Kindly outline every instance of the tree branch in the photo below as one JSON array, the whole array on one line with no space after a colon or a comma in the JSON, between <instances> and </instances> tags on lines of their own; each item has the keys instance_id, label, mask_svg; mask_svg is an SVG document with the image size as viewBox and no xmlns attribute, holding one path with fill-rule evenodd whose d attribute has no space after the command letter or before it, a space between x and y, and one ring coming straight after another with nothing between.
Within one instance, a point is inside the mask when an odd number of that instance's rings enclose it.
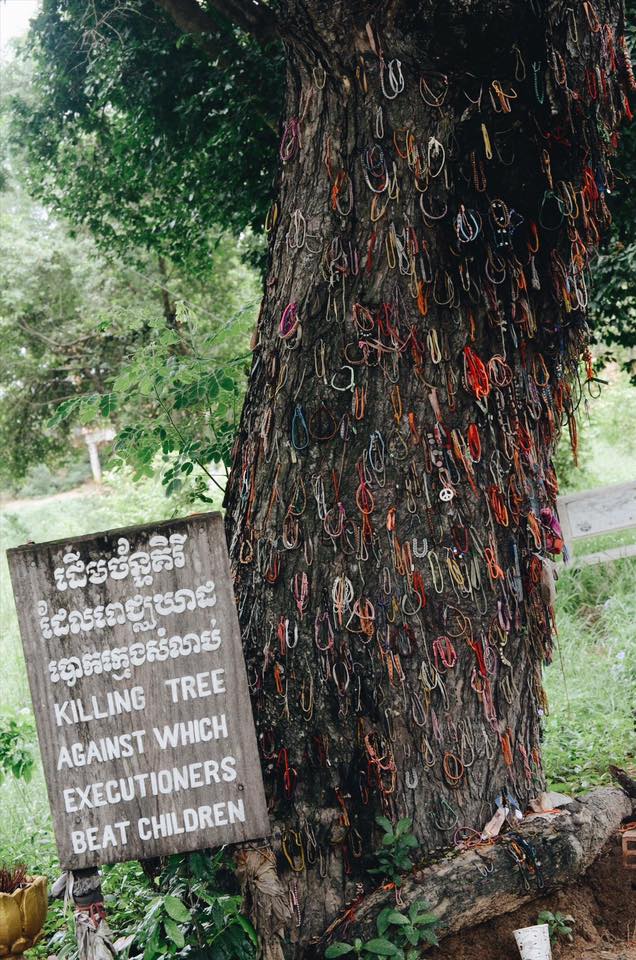
<instances>
[{"instance_id":1,"label":"tree branch","mask_svg":"<svg viewBox=\"0 0 636 960\"><path fill-rule=\"evenodd\" d=\"M54 351L61 352L66 352L78 344L97 338L100 333L93 333L81 336L67 343L62 343L46 335L30 326L24 321L18 319L17 322L19 327L30 336L41 340L51 346Z\"/></svg>"},{"instance_id":2,"label":"tree branch","mask_svg":"<svg viewBox=\"0 0 636 960\"><path fill-rule=\"evenodd\" d=\"M210 6L226 19L250 34L262 45L266 45L276 39L279 35L276 17L270 9L261 4L243 2L243 0L209 0ZM185 33L201 37L216 33L218 26L214 20L199 4L196 0L154 0L158 5L167 13L178 27Z\"/></svg>"},{"instance_id":3,"label":"tree branch","mask_svg":"<svg viewBox=\"0 0 636 960\"><path fill-rule=\"evenodd\" d=\"M596 859L605 843L616 831L624 819L631 815L632 804L624 792L615 788L597 788L564 808L556 815L525 821L516 832L532 845L539 869L526 888L521 884L521 871L507 851L509 843L505 835L494 845L481 845L444 858L407 876L400 889L400 898L406 908L420 899L431 903L441 923L441 936L446 936L517 909L526 903L554 889L573 882ZM356 935L365 938L375 935L375 921L381 909L395 904L395 890L382 886L358 901L330 926L323 939L350 939Z\"/></svg>"}]
</instances>

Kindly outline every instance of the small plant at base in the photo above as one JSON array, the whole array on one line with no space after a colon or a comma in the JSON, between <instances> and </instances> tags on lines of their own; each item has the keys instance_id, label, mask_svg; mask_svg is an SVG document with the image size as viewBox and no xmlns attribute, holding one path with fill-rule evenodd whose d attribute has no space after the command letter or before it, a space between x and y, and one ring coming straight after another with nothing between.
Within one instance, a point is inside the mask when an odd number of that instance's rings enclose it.
<instances>
[{"instance_id":1,"label":"small plant at base","mask_svg":"<svg viewBox=\"0 0 636 960\"><path fill-rule=\"evenodd\" d=\"M353 943L335 942L327 948L324 955L326 960L332 960L350 954L359 957L366 955L397 958L397 960L416 960L421 954L422 947L437 945L439 941L435 929L440 921L435 915L429 912L429 905L423 901L415 901L410 907L407 914L389 907L383 909L378 916L376 922L378 937L367 941L356 938Z\"/></svg>"},{"instance_id":2,"label":"small plant at base","mask_svg":"<svg viewBox=\"0 0 636 960\"><path fill-rule=\"evenodd\" d=\"M565 915L559 912L542 911L538 915L538 922L547 924L549 928L550 943L554 943L559 938L565 938L569 943L573 941L572 933L573 931L574 918L569 915Z\"/></svg>"},{"instance_id":3,"label":"small plant at base","mask_svg":"<svg viewBox=\"0 0 636 960\"><path fill-rule=\"evenodd\" d=\"M403 818L394 825L385 817L379 815L375 820L384 832L381 851L376 854L378 865L367 871L372 874L379 875L393 882L397 888L401 885L403 874L411 870L414 865L409 853L419 846L418 839L410 832L413 821L409 818Z\"/></svg>"},{"instance_id":4,"label":"small plant at base","mask_svg":"<svg viewBox=\"0 0 636 960\"><path fill-rule=\"evenodd\" d=\"M240 912L241 896L222 893L219 874L229 869L227 853L223 849L211 856L201 851L182 856L176 855L169 857L159 877L149 885L158 893L145 906L143 918L129 933L128 945L124 954L127 960L158 960L169 957L199 960L254 960L257 942L257 936L250 922Z\"/></svg>"}]
</instances>

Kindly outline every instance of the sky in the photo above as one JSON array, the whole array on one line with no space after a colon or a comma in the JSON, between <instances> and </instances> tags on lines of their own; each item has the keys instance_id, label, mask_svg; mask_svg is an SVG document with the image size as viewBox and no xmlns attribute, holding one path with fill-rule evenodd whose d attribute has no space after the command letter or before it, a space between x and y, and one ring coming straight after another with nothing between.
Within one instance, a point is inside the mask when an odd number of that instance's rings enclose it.
<instances>
[{"instance_id":1,"label":"sky","mask_svg":"<svg viewBox=\"0 0 636 960\"><path fill-rule=\"evenodd\" d=\"M10 40L24 36L28 29L29 21L37 11L39 4L39 0L0 0L0 56L2 60L10 58Z\"/></svg>"}]
</instances>

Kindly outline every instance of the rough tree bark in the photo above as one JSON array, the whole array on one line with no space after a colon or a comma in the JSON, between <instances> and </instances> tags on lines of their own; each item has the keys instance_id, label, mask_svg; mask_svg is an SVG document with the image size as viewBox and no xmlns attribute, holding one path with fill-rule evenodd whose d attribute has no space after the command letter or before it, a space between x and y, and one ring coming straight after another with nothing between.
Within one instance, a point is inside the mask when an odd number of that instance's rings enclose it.
<instances>
[{"instance_id":1,"label":"rough tree bark","mask_svg":"<svg viewBox=\"0 0 636 960\"><path fill-rule=\"evenodd\" d=\"M375 816L412 817L414 832L427 851L451 846L459 831L481 828L501 794L523 805L543 784L540 753L541 718L546 709L540 669L551 656L553 621L549 556L560 551L552 454L563 420L570 425L583 388L578 366L587 341L585 279L591 253L609 219L605 198L612 185L611 157L633 79L625 56L621 0L435 0L346 3L323 0L286 0L280 17L288 55L286 118L282 135L279 193L269 219L271 247L267 290L258 324L250 381L226 499L227 526L265 780L275 830L272 844L281 885L271 910L262 889L277 893L272 863L248 890L268 957L310 956L308 945L369 880L364 867L379 841Z\"/></svg>"}]
</instances>

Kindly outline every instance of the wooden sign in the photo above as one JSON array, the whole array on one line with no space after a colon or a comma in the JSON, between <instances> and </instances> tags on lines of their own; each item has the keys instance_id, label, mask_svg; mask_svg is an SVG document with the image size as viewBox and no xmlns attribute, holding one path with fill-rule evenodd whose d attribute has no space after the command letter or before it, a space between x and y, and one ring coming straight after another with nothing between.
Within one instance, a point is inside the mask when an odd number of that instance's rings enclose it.
<instances>
[{"instance_id":1,"label":"wooden sign","mask_svg":"<svg viewBox=\"0 0 636 960\"><path fill-rule=\"evenodd\" d=\"M577 493L569 494L557 498L557 507L565 541L572 558L577 565L600 563L630 557L636 555L636 543L607 548L590 554L573 558L573 542L584 538L636 528L636 481L596 488Z\"/></svg>"},{"instance_id":2,"label":"wooden sign","mask_svg":"<svg viewBox=\"0 0 636 960\"><path fill-rule=\"evenodd\" d=\"M269 826L221 514L213 513L9 550L8 556L60 860L66 870L164 855L267 836Z\"/></svg>"}]
</instances>

